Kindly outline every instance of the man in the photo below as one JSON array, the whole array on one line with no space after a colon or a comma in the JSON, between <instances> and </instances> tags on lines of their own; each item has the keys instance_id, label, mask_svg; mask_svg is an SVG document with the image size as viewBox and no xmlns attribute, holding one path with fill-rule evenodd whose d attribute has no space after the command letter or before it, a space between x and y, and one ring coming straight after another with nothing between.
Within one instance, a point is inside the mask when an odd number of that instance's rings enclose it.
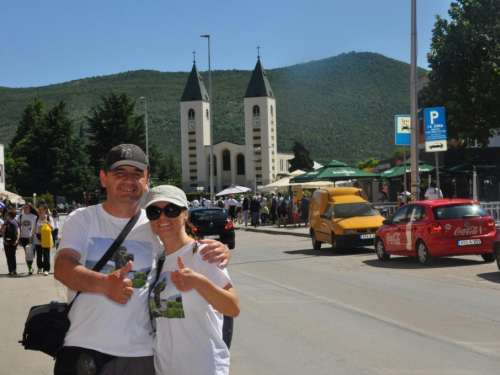
<instances>
[{"instance_id":1,"label":"man","mask_svg":"<svg viewBox=\"0 0 500 375\"><path fill-rule=\"evenodd\" d=\"M76 299L69 315L71 326L65 338L64 347L59 350L54 373L61 374L77 363L92 367L92 359L97 356L105 364L99 374L154 374L151 327L147 306L150 283L157 277L149 272L164 250L159 241L152 232L144 211L130 233L122 244L133 257L128 258L123 268L115 270L115 262L108 263L100 273L90 270L107 250L128 222L140 209L140 200L148 188L149 172L149 163L146 155L139 147L131 144L123 144L110 149L100 174L100 182L107 192L107 201L103 204L77 210L67 218L63 231L63 236L56 256L54 277L68 287L68 300L72 300L78 290L83 293ZM223 245L214 241L209 243L210 248L203 256L211 262L223 261L220 266L225 266L230 258L229 250ZM146 283L140 279L134 280L135 272L149 273ZM75 352L72 346L94 350L91 355Z\"/></svg>"},{"instance_id":2,"label":"man","mask_svg":"<svg viewBox=\"0 0 500 375\"><path fill-rule=\"evenodd\" d=\"M270 200L271 204L270 213L271 219L273 224L276 224L277 214L277 199L274 192L273 193L272 191Z\"/></svg>"}]
</instances>

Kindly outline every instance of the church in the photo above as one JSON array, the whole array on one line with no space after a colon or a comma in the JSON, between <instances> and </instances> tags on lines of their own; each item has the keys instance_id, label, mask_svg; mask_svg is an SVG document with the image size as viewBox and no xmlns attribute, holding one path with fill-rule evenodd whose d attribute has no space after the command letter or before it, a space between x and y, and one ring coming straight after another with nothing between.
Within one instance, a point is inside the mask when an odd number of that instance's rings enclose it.
<instances>
[{"instance_id":1,"label":"church","mask_svg":"<svg viewBox=\"0 0 500 375\"><path fill-rule=\"evenodd\" d=\"M253 192L261 186L266 185L276 180L278 176L288 174L288 161L294 157L292 152L278 152L277 146L276 99L259 56L244 97L244 114L245 144L238 144L226 141L219 142L213 145L214 159L214 172L213 181L215 193L233 185L246 186ZM210 114L209 95L194 60L192 69L182 96L180 105L181 117L182 175L184 192L196 192L200 187L206 192L210 192Z\"/></svg>"}]
</instances>

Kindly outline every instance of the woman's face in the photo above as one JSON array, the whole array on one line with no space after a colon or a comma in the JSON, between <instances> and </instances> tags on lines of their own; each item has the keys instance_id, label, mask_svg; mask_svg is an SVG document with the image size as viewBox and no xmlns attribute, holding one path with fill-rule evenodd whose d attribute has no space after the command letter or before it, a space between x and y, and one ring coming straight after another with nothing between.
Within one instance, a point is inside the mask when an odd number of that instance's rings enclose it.
<instances>
[{"instance_id":1,"label":"woman's face","mask_svg":"<svg viewBox=\"0 0 500 375\"><path fill-rule=\"evenodd\" d=\"M38 209L39 214L41 215L45 215L46 213L46 212L43 206L40 206Z\"/></svg>"},{"instance_id":2,"label":"woman's face","mask_svg":"<svg viewBox=\"0 0 500 375\"><path fill-rule=\"evenodd\" d=\"M30 207L29 205L25 205L24 208L24 212L27 216L30 212Z\"/></svg>"},{"instance_id":3,"label":"woman's face","mask_svg":"<svg viewBox=\"0 0 500 375\"><path fill-rule=\"evenodd\" d=\"M181 212L179 216L172 218L166 216L163 210L162 211L159 218L156 220L150 220L150 225L153 232L161 238L175 236L179 236L185 232L185 224L188 218L188 210L184 208ZM162 209L170 203L166 201L162 201L156 202L152 205Z\"/></svg>"}]
</instances>

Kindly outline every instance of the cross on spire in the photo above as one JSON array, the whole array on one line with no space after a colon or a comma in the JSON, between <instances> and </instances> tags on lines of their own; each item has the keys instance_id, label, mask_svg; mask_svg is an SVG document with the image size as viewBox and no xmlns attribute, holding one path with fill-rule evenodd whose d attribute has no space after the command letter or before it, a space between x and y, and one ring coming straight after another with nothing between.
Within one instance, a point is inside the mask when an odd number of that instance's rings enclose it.
<instances>
[{"instance_id":1,"label":"cross on spire","mask_svg":"<svg viewBox=\"0 0 500 375\"><path fill-rule=\"evenodd\" d=\"M196 63L196 61L195 57L196 51L191 52L193 53L193 63Z\"/></svg>"},{"instance_id":2,"label":"cross on spire","mask_svg":"<svg viewBox=\"0 0 500 375\"><path fill-rule=\"evenodd\" d=\"M262 47L258 46L257 45L258 53L258 59L260 59L260 48Z\"/></svg>"}]
</instances>

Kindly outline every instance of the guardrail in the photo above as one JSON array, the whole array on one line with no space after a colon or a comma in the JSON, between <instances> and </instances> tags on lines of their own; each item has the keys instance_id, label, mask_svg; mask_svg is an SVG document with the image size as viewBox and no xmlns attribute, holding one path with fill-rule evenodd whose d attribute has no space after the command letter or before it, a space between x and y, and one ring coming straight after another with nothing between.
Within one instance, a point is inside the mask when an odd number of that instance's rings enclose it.
<instances>
[{"instance_id":1,"label":"guardrail","mask_svg":"<svg viewBox=\"0 0 500 375\"><path fill-rule=\"evenodd\" d=\"M373 205L379 212L379 213L387 219L389 219L394 213L398 208L397 207L397 203L389 202L387 203L374 203Z\"/></svg>"}]
</instances>

